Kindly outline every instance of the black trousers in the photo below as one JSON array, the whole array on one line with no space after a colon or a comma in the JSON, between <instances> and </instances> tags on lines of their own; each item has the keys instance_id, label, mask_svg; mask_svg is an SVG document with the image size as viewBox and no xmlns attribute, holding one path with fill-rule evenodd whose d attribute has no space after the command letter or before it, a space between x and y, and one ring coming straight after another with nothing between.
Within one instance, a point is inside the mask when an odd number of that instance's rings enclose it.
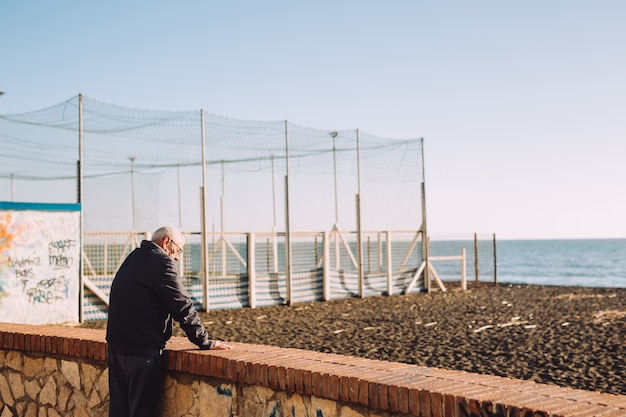
<instances>
[{"instance_id":1,"label":"black trousers","mask_svg":"<svg viewBox=\"0 0 626 417\"><path fill-rule=\"evenodd\" d=\"M109 382L110 400L109 417L156 417L161 397L164 369L163 357L141 357L107 352L107 362L109 369Z\"/></svg>"}]
</instances>

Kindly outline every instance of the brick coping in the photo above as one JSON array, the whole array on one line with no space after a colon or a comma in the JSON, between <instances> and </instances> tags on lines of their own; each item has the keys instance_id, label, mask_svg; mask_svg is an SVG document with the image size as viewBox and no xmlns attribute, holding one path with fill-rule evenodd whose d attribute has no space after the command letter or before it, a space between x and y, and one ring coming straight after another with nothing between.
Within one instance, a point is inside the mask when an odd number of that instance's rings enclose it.
<instances>
[{"instance_id":1,"label":"brick coping","mask_svg":"<svg viewBox=\"0 0 626 417\"><path fill-rule=\"evenodd\" d=\"M371 409L417 415L445 415L443 410L462 409L474 415L594 416L626 416L626 396L587 391L501 377L434 368L297 349L238 343L232 343L235 349L222 351L200 351L184 337L173 337L166 347L168 370L215 378L243 384L263 386L268 388L361 405ZM0 349L53 354L104 362L106 358L105 331L63 326L13 324L0 322Z\"/></svg>"}]
</instances>

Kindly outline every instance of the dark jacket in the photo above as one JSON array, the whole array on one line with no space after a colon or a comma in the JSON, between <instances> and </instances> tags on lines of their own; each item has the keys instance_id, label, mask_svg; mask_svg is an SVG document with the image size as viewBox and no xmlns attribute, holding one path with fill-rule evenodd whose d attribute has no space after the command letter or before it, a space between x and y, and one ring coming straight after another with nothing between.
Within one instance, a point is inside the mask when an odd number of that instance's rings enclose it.
<instances>
[{"instance_id":1,"label":"dark jacket","mask_svg":"<svg viewBox=\"0 0 626 417\"><path fill-rule=\"evenodd\" d=\"M178 322L190 341L203 349L210 349L213 343L201 321L190 297L182 285L177 264L160 246L153 242L144 240L139 247L129 254L117 272L111 286L106 338L110 352L139 356L149 356L155 351L159 352L171 336L173 320Z\"/></svg>"}]
</instances>

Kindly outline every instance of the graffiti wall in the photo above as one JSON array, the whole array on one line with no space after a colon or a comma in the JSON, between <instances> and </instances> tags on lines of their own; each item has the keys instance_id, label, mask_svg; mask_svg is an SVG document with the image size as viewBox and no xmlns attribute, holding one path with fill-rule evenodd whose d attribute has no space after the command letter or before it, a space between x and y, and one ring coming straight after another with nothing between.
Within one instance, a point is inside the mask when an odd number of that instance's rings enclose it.
<instances>
[{"instance_id":1,"label":"graffiti wall","mask_svg":"<svg viewBox=\"0 0 626 417\"><path fill-rule=\"evenodd\" d=\"M15 323L38 324L54 324L79 321L80 257L80 204L44 204L0 202L0 321Z\"/></svg>"}]
</instances>

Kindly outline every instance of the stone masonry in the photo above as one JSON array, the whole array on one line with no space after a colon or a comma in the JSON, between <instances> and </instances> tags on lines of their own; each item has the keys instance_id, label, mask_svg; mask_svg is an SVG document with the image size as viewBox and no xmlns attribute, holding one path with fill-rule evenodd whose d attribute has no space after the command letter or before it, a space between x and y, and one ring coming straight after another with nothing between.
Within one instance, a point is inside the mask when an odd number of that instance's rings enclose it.
<instances>
[{"instance_id":1,"label":"stone masonry","mask_svg":"<svg viewBox=\"0 0 626 417\"><path fill-rule=\"evenodd\" d=\"M301 350L235 343L235 349L224 351L199 351L184 338L173 338L167 346L167 374L162 394L161 416L176 417L206 416L225 417L346 417L471 416L577 416L626 417L626 396L597 393L505 378ZM0 323L0 417L108 416L108 377L104 331L57 326L37 326Z\"/></svg>"}]
</instances>

